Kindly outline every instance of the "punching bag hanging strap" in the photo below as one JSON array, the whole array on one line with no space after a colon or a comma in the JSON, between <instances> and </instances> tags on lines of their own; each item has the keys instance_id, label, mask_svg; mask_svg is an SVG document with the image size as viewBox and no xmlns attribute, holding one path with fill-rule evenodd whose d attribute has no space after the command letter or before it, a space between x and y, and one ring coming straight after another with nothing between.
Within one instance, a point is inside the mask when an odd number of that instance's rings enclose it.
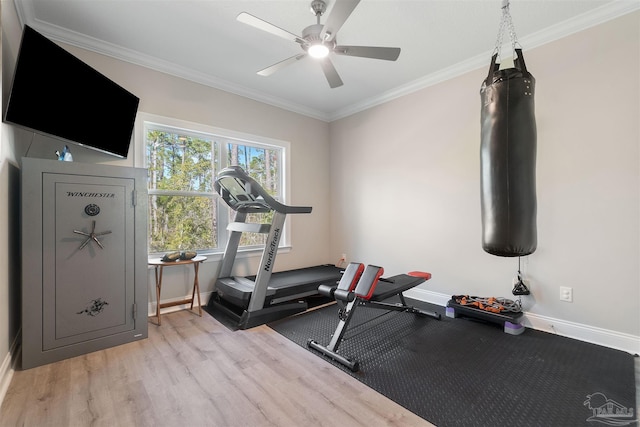
<instances>
[{"instance_id":1,"label":"punching bag hanging strap","mask_svg":"<svg viewBox=\"0 0 640 427\"><path fill-rule=\"evenodd\" d=\"M498 53L496 53L492 55L492 57L488 74L486 79L485 80L487 83L491 82L493 75L499 68L499 62L498 64L496 63L497 59Z\"/></svg>"},{"instance_id":2,"label":"punching bag hanging strap","mask_svg":"<svg viewBox=\"0 0 640 427\"><path fill-rule=\"evenodd\" d=\"M501 53L503 42L504 34L507 27L508 27L512 50L512 55L515 55L516 51L516 45L521 46L517 40L517 36L515 31L515 27L510 13L509 6L509 0L503 0L502 5L502 17L497 37L496 44L494 50L494 54L498 57L502 58Z\"/></svg>"},{"instance_id":3,"label":"punching bag hanging strap","mask_svg":"<svg viewBox=\"0 0 640 427\"><path fill-rule=\"evenodd\" d=\"M527 70L526 65L522 51L522 49L518 49L516 48L515 50L517 57L514 62L514 66L521 71L522 71L523 75L524 75L528 74Z\"/></svg>"},{"instance_id":4,"label":"punching bag hanging strap","mask_svg":"<svg viewBox=\"0 0 640 427\"><path fill-rule=\"evenodd\" d=\"M527 75L528 73L522 49L516 48L514 51L516 56L514 60L514 67L522 72L523 75ZM488 72L487 78L484 80L487 82L491 82L493 76L499 69L500 65L497 61L498 54L496 52L492 57Z\"/></svg>"}]
</instances>

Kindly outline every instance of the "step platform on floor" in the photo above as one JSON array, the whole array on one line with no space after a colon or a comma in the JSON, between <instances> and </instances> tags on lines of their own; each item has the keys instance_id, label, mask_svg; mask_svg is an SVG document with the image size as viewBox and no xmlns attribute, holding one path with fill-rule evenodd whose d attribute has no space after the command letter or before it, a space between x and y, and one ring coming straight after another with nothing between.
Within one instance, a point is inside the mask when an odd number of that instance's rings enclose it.
<instances>
[{"instance_id":1,"label":"step platform on floor","mask_svg":"<svg viewBox=\"0 0 640 427\"><path fill-rule=\"evenodd\" d=\"M519 335L523 333L526 328L518 321L522 316L522 312L516 313L510 312L498 313L494 313L479 309L471 306L467 306L459 304L452 298L447 304L446 311L446 316L451 318L464 317L474 318L503 325L505 333L513 335Z\"/></svg>"}]
</instances>

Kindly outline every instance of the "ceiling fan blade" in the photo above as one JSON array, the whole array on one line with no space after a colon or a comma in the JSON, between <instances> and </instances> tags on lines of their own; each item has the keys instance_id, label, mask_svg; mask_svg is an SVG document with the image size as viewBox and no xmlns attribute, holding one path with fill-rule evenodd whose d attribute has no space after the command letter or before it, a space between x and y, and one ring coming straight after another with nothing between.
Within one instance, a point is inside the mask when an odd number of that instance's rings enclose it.
<instances>
[{"instance_id":1,"label":"ceiling fan blade","mask_svg":"<svg viewBox=\"0 0 640 427\"><path fill-rule=\"evenodd\" d=\"M392 61L395 61L400 56L401 48L389 47L356 46L336 46L333 50L336 54L377 59Z\"/></svg>"},{"instance_id":2,"label":"ceiling fan blade","mask_svg":"<svg viewBox=\"0 0 640 427\"><path fill-rule=\"evenodd\" d=\"M274 73L280 69L307 56L307 53L302 53L291 57L272 65L271 66L257 72L257 74L264 76L268 76Z\"/></svg>"},{"instance_id":3,"label":"ceiling fan blade","mask_svg":"<svg viewBox=\"0 0 640 427\"><path fill-rule=\"evenodd\" d=\"M327 80L331 88L335 88L344 85L334 66L332 62L331 62L328 57L321 60L320 61L321 66Z\"/></svg>"},{"instance_id":4,"label":"ceiling fan blade","mask_svg":"<svg viewBox=\"0 0 640 427\"><path fill-rule=\"evenodd\" d=\"M326 41L330 41L334 39L337 33L343 25L360 1L361 0L336 0L332 10L325 23L320 36L323 40L328 33L330 35L326 39Z\"/></svg>"},{"instance_id":5,"label":"ceiling fan blade","mask_svg":"<svg viewBox=\"0 0 640 427\"><path fill-rule=\"evenodd\" d=\"M285 39L293 41L300 44L304 43L303 39L296 35L278 27L270 23L245 12L241 12L237 17L237 20L241 22Z\"/></svg>"}]
</instances>

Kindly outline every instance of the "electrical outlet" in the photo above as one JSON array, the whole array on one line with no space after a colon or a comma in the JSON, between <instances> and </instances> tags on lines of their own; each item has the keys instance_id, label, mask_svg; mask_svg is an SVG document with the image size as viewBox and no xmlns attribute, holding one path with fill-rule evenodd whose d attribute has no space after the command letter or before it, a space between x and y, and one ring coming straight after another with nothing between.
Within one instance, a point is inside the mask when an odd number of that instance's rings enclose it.
<instances>
[{"instance_id":1,"label":"electrical outlet","mask_svg":"<svg viewBox=\"0 0 640 427\"><path fill-rule=\"evenodd\" d=\"M573 300L573 291L571 287L567 287L561 286L560 289L560 300L563 301L568 302L572 302Z\"/></svg>"}]
</instances>

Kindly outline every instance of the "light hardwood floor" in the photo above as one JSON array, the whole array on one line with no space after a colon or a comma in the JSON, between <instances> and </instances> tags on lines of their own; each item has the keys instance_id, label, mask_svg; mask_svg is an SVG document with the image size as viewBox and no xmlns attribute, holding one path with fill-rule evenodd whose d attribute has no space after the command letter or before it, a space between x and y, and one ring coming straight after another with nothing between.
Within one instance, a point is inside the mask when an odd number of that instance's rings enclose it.
<instances>
[{"instance_id":1,"label":"light hardwood floor","mask_svg":"<svg viewBox=\"0 0 640 427\"><path fill-rule=\"evenodd\" d=\"M28 370L15 372L0 411L0 426L233 426L433 426L428 422L362 384L350 376L302 348L265 326L243 331L231 332L205 312L201 318L188 311L179 311L162 316L162 327L149 322L149 339L128 344Z\"/></svg>"}]
</instances>

